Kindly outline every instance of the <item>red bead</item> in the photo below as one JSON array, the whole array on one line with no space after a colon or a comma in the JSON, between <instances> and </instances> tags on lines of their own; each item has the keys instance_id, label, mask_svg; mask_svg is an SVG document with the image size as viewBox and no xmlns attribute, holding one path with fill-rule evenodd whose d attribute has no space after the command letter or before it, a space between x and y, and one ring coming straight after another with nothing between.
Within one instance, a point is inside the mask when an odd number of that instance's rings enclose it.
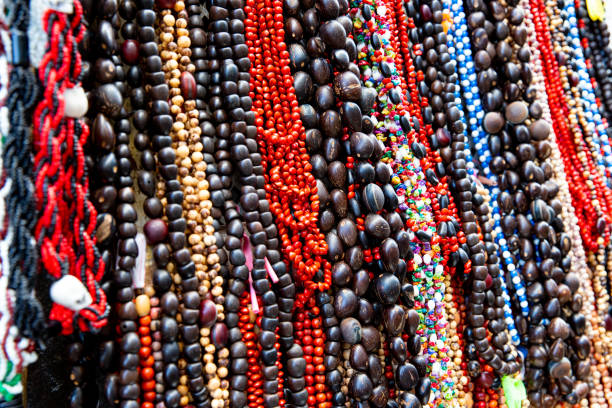
<instances>
[{"instance_id":1,"label":"red bead","mask_svg":"<svg viewBox=\"0 0 612 408\"><path fill-rule=\"evenodd\" d=\"M129 39L125 40L122 46L122 55L124 62L130 65L134 65L138 63L139 57L139 45L138 41Z\"/></svg>"},{"instance_id":2,"label":"red bead","mask_svg":"<svg viewBox=\"0 0 612 408\"><path fill-rule=\"evenodd\" d=\"M181 94L185 100L193 100L196 96L196 83L195 79L191 73L187 71L183 71L181 74L180 81Z\"/></svg>"}]
</instances>

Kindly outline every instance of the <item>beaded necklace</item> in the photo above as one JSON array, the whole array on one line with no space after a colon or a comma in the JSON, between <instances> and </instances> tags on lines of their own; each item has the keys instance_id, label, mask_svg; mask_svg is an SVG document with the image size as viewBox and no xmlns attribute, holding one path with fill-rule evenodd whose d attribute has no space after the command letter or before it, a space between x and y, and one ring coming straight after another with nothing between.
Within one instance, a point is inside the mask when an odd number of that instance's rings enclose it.
<instances>
[{"instance_id":1,"label":"beaded necklace","mask_svg":"<svg viewBox=\"0 0 612 408\"><path fill-rule=\"evenodd\" d=\"M110 309L104 293L98 283L104 273L104 263L95 245L96 211L88 198L88 182L84 160L83 148L89 133L89 128L81 119L87 111L87 99L80 85L81 57L76 47L84 36L84 27L81 22L82 10L80 3L75 1L72 7L72 16L57 10L47 10L43 18L43 25L47 32L49 42L38 72L40 81L44 84L43 96L34 113L34 168L36 191L36 209L39 215L34 234L40 247L42 267L55 281L49 294L53 303L49 318L60 323L63 335L72 333L75 327L82 331L91 330L95 331L104 326ZM82 373L73 380L75 387L69 396L72 405L78 407L83 405L83 348L79 339L75 338L69 349L70 362L74 365L72 372ZM65 143L66 149L60 148Z\"/></svg>"},{"instance_id":2,"label":"beaded necklace","mask_svg":"<svg viewBox=\"0 0 612 408\"><path fill-rule=\"evenodd\" d=\"M423 59L418 53L415 60L421 62L423 71L428 72L426 81L430 89L428 93L434 112L435 124L438 128L431 140L441 147L441 152L451 186L454 190L463 222L462 229L466 233L465 244L469 248L471 276L478 276L483 279L487 269L484 265L484 246L479 236L478 227L473 216L477 214L480 218L482 207L472 205L472 201L477 198L471 178L466 169L467 165L465 156L462 115L460 107L455 105L456 81L455 67L451 60L451 50L444 47L449 40L445 35L444 17L441 2L422 2L420 6L419 29L421 36L430 31L431 36L426 36L421 43ZM477 334L483 339L486 334L484 327L480 327ZM469 321L476 322L476 316L471 316L474 309L469 308ZM415 3L406 5L409 13L417 7ZM446 290L450 292L451 281L447 277ZM458 377L455 381L458 388L460 383ZM495 357L497 362L502 363L499 357ZM494 355L488 353L489 359ZM470 275L468 270L464 276ZM466 333L471 333L470 328Z\"/></svg>"},{"instance_id":3,"label":"beaded necklace","mask_svg":"<svg viewBox=\"0 0 612 408\"><path fill-rule=\"evenodd\" d=\"M454 33L457 38L456 44L459 76L464 98L466 98L466 105L473 108L468 110L468 126L478 160L479 168L485 178L491 180L493 183L483 183L490 197L491 215L494 224L492 234L499 249L500 254L515 286L519 298L522 312L527 304L524 292L521 288L521 279L517 271L501 227L501 212L497 199L500 192L497 181L497 176L489 170L492 157L486 134L482 126L484 115L482 108L480 94L476 81L476 77L467 29L466 18L461 3L453 3L451 7L454 12ZM515 325L510 299L506 285L504 274L500 274L500 281L503 292L505 321L513 344L518 345L520 341Z\"/></svg>"},{"instance_id":4,"label":"beaded necklace","mask_svg":"<svg viewBox=\"0 0 612 408\"><path fill-rule=\"evenodd\" d=\"M10 126L2 145L3 166L9 188L6 198L6 213L9 217L8 223L10 242L8 263L4 269L10 273L8 286L14 293L15 299L13 319L22 336L36 340L40 338L44 329L43 312L40 304L33 294L38 257L36 253L32 231L35 222L34 195L32 180L32 161L30 141L31 135L28 116L37 98L38 90L34 74L29 68L27 33L28 21L28 2L23 0L13 3L10 24L12 39L11 49L13 56L10 62L12 66L8 79L9 87L6 102Z\"/></svg>"},{"instance_id":5,"label":"beaded necklace","mask_svg":"<svg viewBox=\"0 0 612 408\"><path fill-rule=\"evenodd\" d=\"M263 157L262 164L267 177L266 188L271 211L275 215L283 253L288 261L296 270L297 279L305 289L296 299L297 307L302 307L315 290L328 290L331 283L331 265L321 257L327 253L327 245L317 226L319 204L314 178L311 173L304 141L305 136L293 87L282 26L282 4L279 0L269 1L247 1L245 26L247 44L251 61L251 88L259 146ZM323 272L322 282L312 281L321 268ZM257 13L265 7L266 12Z\"/></svg>"},{"instance_id":6,"label":"beaded necklace","mask_svg":"<svg viewBox=\"0 0 612 408\"><path fill-rule=\"evenodd\" d=\"M30 353L25 347L31 348L31 342L21 338L17 324L22 327L23 332L30 332L30 336L34 335L31 330L40 324L38 320L43 318L40 305L27 289L33 283L22 272L19 265L11 266L9 255L9 245L12 245L13 253L16 244L10 244L15 238L12 231L16 228L22 228L24 249L33 245L30 231L19 222L14 225L21 217L9 217L6 206L19 196L10 195L10 190L20 190L24 201L13 203L14 212L21 212L21 208L32 204L32 182L25 176L22 183L12 183L9 174L17 174L22 170L20 162L31 160L27 144L29 140L28 129L24 126L26 109L30 108L35 101L36 93L36 82L32 72L27 69L27 61L15 61L10 74L10 57L12 46L18 47L16 55L20 56L18 37L27 21L22 21L25 15L27 20L27 4L16 2L13 6L16 23L13 29L16 33L14 46L9 40L4 13L0 17L0 99L3 103L0 113L0 146L3 153L0 159L2 166L2 186L0 190L0 231L2 242L0 248L0 306L4 312L0 318L0 342L1 346L0 373L0 397L4 405L21 404L22 381L21 370L31 361L36 361L36 354ZM26 312L25 308L15 310L16 303L15 290L9 288L10 275L18 281L22 306L27 306L27 302L32 301L33 316L31 322L22 318L19 324L12 312L21 313ZM11 145L27 145L16 153L6 158L6 153L11 150ZM33 247L27 254L18 253L13 255L29 257L35 256L35 251ZM22 84L14 80L23 77L27 78ZM33 213L20 214L27 220ZM10 166L5 166L6 160L14 163ZM22 171L30 171L27 165ZM29 265L24 268L26 273ZM16 135L18 139L13 140Z\"/></svg>"},{"instance_id":7,"label":"beaded necklace","mask_svg":"<svg viewBox=\"0 0 612 408\"><path fill-rule=\"evenodd\" d=\"M610 166L612 158L610 152L610 145L608 140L607 129L602 120L595 98L595 94L588 73L578 31L575 8L572 2L566 0L563 4L562 13L566 15L565 21L569 23L566 30L565 43L570 46L572 51L570 60L573 71L577 75L578 82L576 85L578 92L574 93L574 96L580 96L578 100L582 106L582 114L585 118L581 120L587 123L587 127L591 135L590 142L594 157L597 161L600 170L607 180L610 178Z\"/></svg>"},{"instance_id":8,"label":"beaded necklace","mask_svg":"<svg viewBox=\"0 0 612 408\"><path fill-rule=\"evenodd\" d=\"M393 85L400 86L401 80L395 67L395 53L392 47L385 47L386 57L375 47L377 40L386 45L391 37L384 12L377 12L379 7L392 14L393 8L379 4L367 4L363 6L373 7L372 20L362 21L361 13L354 17L355 37L361 58L368 57L369 61L362 63L363 79L366 87L376 87L385 110L374 116L379 124L375 126L375 134L389 145L386 156L393 169L392 181L400 199L400 210L407 215L407 224L421 241L421 245L413 241L412 245L414 273L413 282L415 289L415 307L423 313L419 327L416 332L409 335L419 334L429 356L428 362L435 402L452 391L452 382L448 379L447 365L444 359L448 346L444 344L446 321L442 302L444 289L442 284L444 267L437 264L441 261L437 236L430 205L432 199L427 187L424 172L420 169L418 155L423 158L426 151L422 144L415 145L416 154L411 151L408 138L404 133L410 131L410 125L400 123L405 111L400 105L399 92L393 89ZM383 78L380 73L383 61L388 65L392 73L391 78ZM375 43L362 51L361 43ZM413 126L420 126L419 121L414 117ZM408 135L414 140L414 130ZM442 359L437 361L438 352ZM406 393L399 393L401 398ZM359 7L359 3L352 6Z\"/></svg>"},{"instance_id":9,"label":"beaded necklace","mask_svg":"<svg viewBox=\"0 0 612 408\"><path fill-rule=\"evenodd\" d=\"M203 160L203 146L200 140L199 114L195 107L196 86L193 74L195 67L191 61L191 42L187 28L189 16L184 2L178 1L172 5L172 10L163 10L160 38L162 42L160 54L170 90L169 96L171 102L170 113L175 116L171 131L178 169L178 177L184 197L181 210L186 221L187 248L177 251L174 256L177 268L174 279L180 282L182 291L179 295L182 330L183 354L178 358L177 389L180 395L179 404L186 407L191 397L200 405L209 404L209 391L204 386L202 372L206 373L210 392L215 391L212 403L217 406L222 395L216 392L221 385L213 359L216 347L222 346L227 335L224 326L200 327L200 335L204 338L199 342L196 332L202 297L209 292L214 296L219 294L217 289L223 282L222 278L216 279L219 259L213 246L216 242L210 214L211 203L206 178L206 164ZM174 205L172 210L179 211L178 205ZM202 346L206 354L202 356ZM200 359L206 364L203 368Z\"/></svg>"},{"instance_id":10,"label":"beaded necklace","mask_svg":"<svg viewBox=\"0 0 612 408\"><path fill-rule=\"evenodd\" d=\"M611 84L610 79L606 72L611 60L612 52L610 48L609 41L610 36L607 25L605 21L595 21L588 17L588 13L586 9L586 2L580 1L574 3L578 20L578 27L580 34L580 43L584 53L586 66L590 74L589 81L592 85L597 97L596 101L606 122L610 123L611 118L612 99L610 96Z\"/></svg>"},{"instance_id":11,"label":"beaded necklace","mask_svg":"<svg viewBox=\"0 0 612 408\"><path fill-rule=\"evenodd\" d=\"M225 247L228 251L228 259L233 267L230 272L229 291L225 296L225 317L232 361L229 399L231 406L260 406L264 403L269 406L284 405L283 386L278 335L274 334L278 326L283 345L292 350L293 341L291 321L295 288L278 251L277 232L265 193L261 155L257 153L255 117L252 113L249 92L250 67L243 35L245 15L243 2L232 2L227 5L220 3L211 8L209 26L214 33L207 51L209 77L197 74L196 79L200 85L211 85L209 103L216 128L201 113L204 151L215 156L204 158L209 164L213 206L220 208L226 225ZM240 203L242 212L238 212L221 187L228 188L232 185L232 164L239 170ZM219 48L227 39L228 27L232 34L234 46L232 51L226 47ZM280 295L278 301L268 281L268 275L278 286ZM291 390L301 395L306 392L299 385ZM304 373L291 370L298 382ZM246 227L251 235L247 236L241 219L247 221ZM225 61L216 60L223 54ZM247 280L251 290L246 290ZM226 105L233 109L226 112ZM263 301L263 309L258 307ZM257 316L263 310L263 316ZM237 87L237 94L232 93Z\"/></svg>"},{"instance_id":12,"label":"beaded necklace","mask_svg":"<svg viewBox=\"0 0 612 408\"><path fill-rule=\"evenodd\" d=\"M127 87L136 86L132 80L127 81L123 63L131 61L128 42L122 60L118 32L119 26L113 23L118 17L118 6L109 2L108 6L89 11L89 20L98 19L97 36L86 51L97 56L84 54L84 58L90 57L91 74L88 83L97 82L91 91L93 103L89 110L90 116L94 117L91 128L92 140L92 156L96 158L100 185L94 192L95 205L99 212L99 224L96 236L103 257L108 257L108 263L117 265L108 275L113 277L114 308L118 317L113 340L123 345L119 351L117 373L110 373L110 363L105 364L106 382L116 384L105 397L113 402L118 401L127 406L137 406L139 381L138 368L140 360L139 354L147 349L141 346L138 320L139 314L134 304L135 288L140 288L138 274L144 276L144 270L140 273L137 260L144 255L137 241L137 222L136 197L132 175L134 157L130 149L130 135L132 128L128 108L124 104L128 91ZM134 123L143 123L135 118ZM112 260L111 253L117 258Z\"/></svg>"},{"instance_id":13,"label":"beaded necklace","mask_svg":"<svg viewBox=\"0 0 612 408\"><path fill-rule=\"evenodd\" d=\"M163 398L164 386L162 375L163 368L160 360L161 344L160 298L164 293L163 285L158 285L157 279L168 263L159 255L167 252L166 242L169 228L163 218L163 202L157 197L154 144L146 132L158 116L154 109L150 114L146 108L145 73L147 63L139 66L152 51L151 46L140 49L138 40L141 33L145 44L151 40L146 38L147 26L152 26L155 18L146 2L124 1L119 6L119 15L124 19L120 31L123 40L116 46L121 52L122 65L117 65L115 72L116 80L123 79L126 83L118 85L127 100L129 94L129 104L124 106L125 118L115 122L118 144L122 144L123 148L115 148L120 161L139 159L140 166L136 179L140 196L135 191L133 198L126 194L125 185L119 191L120 202L126 200L134 205L141 202L145 217L136 221L135 226L125 223L120 230L124 239L129 237L127 231L132 230L132 238L136 243L137 251L131 271L132 278L128 285L134 288L133 300L135 315L133 327L139 338L139 347L137 351L138 368L134 362L134 354L122 353L120 377L125 380L138 369L138 378L118 391L125 404L139 404L141 408L151 408ZM153 281L151 285L146 278L146 257L153 255ZM128 184L128 176L132 177L127 163L121 163L120 183ZM126 275L117 270L117 286L124 286ZM133 159L125 146L137 153ZM118 264L125 267L126 261L119 259ZM124 320L119 327L123 327L127 327ZM126 118L131 118L131 125ZM143 232L137 232L141 227Z\"/></svg>"},{"instance_id":14,"label":"beaded necklace","mask_svg":"<svg viewBox=\"0 0 612 408\"><path fill-rule=\"evenodd\" d=\"M584 193L580 195L589 203L596 206L598 213L604 215L596 223L595 227L591 226L591 234L598 238L594 241L594 236L584 233L587 231L582 218L580 207L576 207L576 194L571 190L573 200L585 248L589 253L589 261L595 271L594 289L597 294L598 312L603 319L606 314L609 298L608 294L605 289L606 283L604 260L604 255L607 232L603 220L606 214L602 207L606 205L605 197L609 197L608 189L598 187L598 173L593 171L589 178L593 178L592 182L586 184L593 191L589 201ZM557 105L550 106L554 117L567 116L573 125L575 145L579 148L578 153L583 152L583 141L581 137L575 110L570 110L566 102L562 99L564 95L561 90L570 88L566 66L558 65L556 59L541 58L543 64L549 71L562 73L555 76L544 76L547 80L547 91L549 95L549 99ZM559 137L560 143L559 145L565 165L572 177L580 177L577 173L576 164L589 165L591 156L583 153L578 157L583 161L574 160L568 163L566 154L574 155L573 150L567 146L572 142L565 142L563 138ZM550 38L545 28L539 28L538 24L546 25L546 19L542 4L539 9L534 7L534 22L539 34L538 41L545 46L543 50L543 55L548 54L552 55ZM558 122L553 119L553 125L558 126L561 133L568 130L565 119L561 117ZM563 84L555 82L559 77ZM577 187L570 182L570 188ZM564 135L556 130L556 134ZM603 194L604 200L599 199Z\"/></svg>"},{"instance_id":15,"label":"beaded necklace","mask_svg":"<svg viewBox=\"0 0 612 408\"><path fill-rule=\"evenodd\" d=\"M552 404L559 396L557 392L552 395L532 385L531 381L538 372L538 354L542 351L537 344L538 339L546 340L546 333L543 326L547 326L547 333L553 342L553 349L563 343L564 328L570 328L567 322L572 313L576 313L580 307L575 295L572 300L570 294L578 288L579 283L575 275L565 274L571 267L571 258L567 257L571 245L569 238L563 232L562 221L556 217L561 213L561 206L553 198L559 190L558 186L549 180L542 184L544 199L550 202L552 212L549 220L550 224L542 224L544 206L536 199L531 205L530 218L535 222L534 227L538 239L533 241L541 258L540 267L545 272L544 277L550 279L544 283L549 285L553 280L559 290L556 296L552 296L543 308L537 295L540 284L528 270L523 269L523 274L529 282L528 295L533 304L530 311L529 333L528 340L531 345L527 358L528 367L526 374L530 400L534 403ZM548 132L540 134L536 124L544 122L541 118L543 110L532 104L530 113L537 121L531 124L529 129L532 137L539 142L537 153L541 161L541 169L544 173L544 177L536 178L540 184L552 174L553 169L545 160L550 154L550 149L544 149ZM552 353L551 358L554 362L551 367L563 365L569 369L568 376L572 375L570 362L564 354ZM563 396L568 402L576 403L582 396L573 392L565 386L561 386ZM552 246L548 236L552 233L562 233L558 237L557 246ZM526 41L527 35L516 37L516 31L513 36L522 44ZM510 20L520 27L522 18L518 19L510 15ZM519 221L519 233L524 236L526 231ZM555 229L544 235L544 228L551 226ZM554 387L554 374L549 382L549 387ZM524 246L521 250L521 256L527 257ZM567 304L570 310L561 308L562 304ZM528 84L532 81L530 76L525 80ZM529 92L525 91L526 98L530 99ZM579 350L577 359L583 358ZM522 335L526 335L526 330L522 330ZM518 55L524 61L531 58L524 58ZM530 196L534 194L527 190ZM582 387L581 392L586 390ZM557 261L559 266L555 267Z\"/></svg>"},{"instance_id":16,"label":"beaded necklace","mask_svg":"<svg viewBox=\"0 0 612 408\"><path fill-rule=\"evenodd\" d=\"M81 60L75 45L80 42L85 30L81 23L82 9L79 3L75 2L73 15L69 19L65 13L52 10L46 12L44 23L50 38L47 53L39 69L39 78L44 85L43 98L34 112L34 140L37 210L41 215L35 229L35 235L41 246L41 260L43 267L54 279L63 281L50 293L54 304L49 318L61 322L63 334L72 333L74 322L80 330L96 330L105 325L109 307L106 303L106 296L97 284L105 267L96 248L94 234L96 211L88 200L87 187L88 183L83 160L82 147L89 133L89 128L78 119L84 115L87 105L85 95L79 83ZM71 216L79 226L75 231L68 221ZM66 142L69 148L62 153L58 146ZM75 297L65 296L75 289ZM75 167L69 167L67 163L75 163ZM60 77L64 71L69 77Z\"/></svg>"},{"instance_id":17,"label":"beaded necklace","mask_svg":"<svg viewBox=\"0 0 612 408\"><path fill-rule=\"evenodd\" d=\"M481 231L488 254L487 261L491 282L489 290L493 291L496 299L503 295L508 299L504 303L504 316L499 318L497 322L489 323L489 330L494 329L493 343L496 348L504 350L506 355L510 358L513 352L507 345L508 339L506 332L508 316L512 317L507 291L503 274L499 272L499 259L497 255L498 249L492 238L493 226L488 215L490 199L487 194L478 196L475 192L474 197L474 206L478 206L479 216L479 222L482 227ZM471 53L469 49L465 50L463 46L466 41L469 46L469 41L466 36L465 17L461 8L456 8L460 13L458 20L459 26L457 40L455 41L456 32L454 26L450 27L448 33L449 52L452 59L456 54L459 60L459 72L464 74L462 80L472 87L477 96L478 89L475 84L471 83L465 78L467 71L465 64L466 60L471 63ZM511 374L519 370L519 365L512 361L509 367L505 361L500 365L499 361L490 361L497 372ZM475 177L475 171L472 161L469 141L466 137L464 141L465 147L465 159L468 163L467 172L471 177ZM458 84L455 88L455 99L460 112L460 119L465 123ZM479 384L488 383L489 374L479 377ZM484 192L484 188L481 184L477 189L478 193ZM455 44L461 44L460 51L456 53ZM473 133L480 133L476 126L472 126ZM475 80L473 73L473 64L471 64L472 80ZM472 264L473 269L478 259L474 258ZM497 307L497 304L490 304L490 308ZM476 116L474 111L471 116ZM514 321L510 320L513 326Z\"/></svg>"},{"instance_id":18,"label":"beaded necklace","mask_svg":"<svg viewBox=\"0 0 612 408\"><path fill-rule=\"evenodd\" d=\"M36 275L37 255L32 234L35 213L32 178L32 163L28 114L36 101L38 88L34 74L29 68L28 47L26 33L28 26L28 3L23 0L12 3L9 16L0 16L0 99L3 103L0 112L1 185L0 194L0 240L0 305L3 311L0 321L0 342L2 350L2 361L0 365L0 396L5 403L15 402L20 403L22 390L21 375L22 369L36 360L37 356L33 349L35 340L42 344L45 334L46 326L41 305L33 293ZM0 4L2 11L6 5Z\"/></svg>"},{"instance_id":19,"label":"beaded necklace","mask_svg":"<svg viewBox=\"0 0 612 408\"><path fill-rule=\"evenodd\" d=\"M567 79L561 82L560 72L565 72L565 67L558 65L550 47L545 45L550 43L550 35L541 24L545 24L543 9L543 5L531 4L534 11L534 20L539 42L544 45L542 62L545 69L552 74L545 77L547 81L547 88L555 132L558 136L559 144L563 160L571 181L569 182L573 205L576 210L577 221L580 227L585 248L592 251L597 249L600 240L604 246L607 241L608 234L605 230L606 210L610 196L609 191L603 187L597 172L593 168L591 157L584 154L584 143L578 128L574 125L570 128L566 122L571 112L567 107L562 95L563 83L567 83ZM588 170L590 175L585 182L582 174L586 174ZM570 131L574 132L572 141L570 137ZM582 170L578 172L577 166L581 165ZM603 232L603 241L598 239ZM596 214L597 218L591 215Z\"/></svg>"},{"instance_id":20,"label":"beaded necklace","mask_svg":"<svg viewBox=\"0 0 612 408\"><path fill-rule=\"evenodd\" d=\"M571 254L573 262L571 271L575 273L580 277L581 285L581 291L586 300L583 302L581 311L586 318L586 323L578 314L572 321L572 325L577 334L582 334L586 331L588 338L592 340L592 348L601 349L603 342L599 341L599 331L592 328L599 326L598 318L593 306L593 302L588 300L594 298L591 280L593 275L587 265L578 226L575 222L574 210L571 204L571 199L560 152L555 141L555 134L551 133L550 137L552 150L550 158L555 170L555 178L560 188L558 197L562 204L562 218L566 229L570 235L572 247ZM530 32L529 41L533 51L534 85L537 90L539 100L547 101L544 78L542 74L542 64L540 58L540 47L533 28L533 14L525 1L524 8L526 12L526 24ZM603 388L599 380L599 376L608 371L601 366L602 360L597 357L602 354L596 353L595 357L600 364L591 366L584 360L579 363L576 370L578 378L585 378L590 368L595 386L589 393L589 400L592 405L598 397L603 402ZM551 115L548 103L543 105L543 118L552 125Z\"/></svg>"}]
</instances>

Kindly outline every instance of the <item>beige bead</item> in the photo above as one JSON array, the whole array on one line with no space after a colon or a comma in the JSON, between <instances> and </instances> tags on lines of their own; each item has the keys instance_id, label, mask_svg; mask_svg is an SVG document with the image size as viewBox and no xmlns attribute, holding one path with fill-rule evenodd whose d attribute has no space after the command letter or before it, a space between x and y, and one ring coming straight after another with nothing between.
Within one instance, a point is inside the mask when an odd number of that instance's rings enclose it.
<instances>
[{"instance_id":1,"label":"beige bead","mask_svg":"<svg viewBox=\"0 0 612 408\"><path fill-rule=\"evenodd\" d=\"M135 299L135 308L137 313L139 317L147 316L150 312L151 305L150 304L150 300L148 296L143 294L138 296Z\"/></svg>"},{"instance_id":2,"label":"beige bead","mask_svg":"<svg viewBox=\"0 0 612 408\"><path fill-rule=\"evenodd\" d=\"M212 391L218 389L220 386L220 381L218 378L214 377L210 379L208 383L208 389ZM212 374L211 372L210 374ZM214 371L213 372L214 374Z\"/></svg>"},{"instance_id":3,"label":"beige bead","mask_svg":"<svg viewBox=\"0 0 612 408\"><path fill-rule=\"evenodd\" d=\"M219 367L217 371L218 374L220 378L226 378L228 375L228 369L225 367Z\"/></svg>"}]
</instances>

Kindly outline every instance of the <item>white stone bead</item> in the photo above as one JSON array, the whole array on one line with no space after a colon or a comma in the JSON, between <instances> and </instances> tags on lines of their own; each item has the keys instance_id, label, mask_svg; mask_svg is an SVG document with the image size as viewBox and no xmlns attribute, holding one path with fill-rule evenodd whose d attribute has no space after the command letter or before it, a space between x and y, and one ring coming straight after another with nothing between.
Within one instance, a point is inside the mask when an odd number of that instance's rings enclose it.
<instances>
[{"instance_id":1,"label":"white stone bead","mask_svg":"<svg viewBox=\"0 0 612 408\"><path fill-rule=\"evenodd\" d=\"M92 298L81 281L74 276L70 275L66 275L51 285L50 292L50 296L53 302L65 307L76 312L88 306L92 303Z\"/></svg>"},{"instance_id":2,"label":"white stone bead","mask_svg":"<svg viewBox=\"0 0 612 408\"><path fill-rule=\"evenodd\" d=\"M87 97L83 88L79 86L80 87L68 88L66 89L64 95L65 106L64 109L64 116L72 118L82 118L87 113L88 107L88 101Z\"/></svg>"}]
</instances>

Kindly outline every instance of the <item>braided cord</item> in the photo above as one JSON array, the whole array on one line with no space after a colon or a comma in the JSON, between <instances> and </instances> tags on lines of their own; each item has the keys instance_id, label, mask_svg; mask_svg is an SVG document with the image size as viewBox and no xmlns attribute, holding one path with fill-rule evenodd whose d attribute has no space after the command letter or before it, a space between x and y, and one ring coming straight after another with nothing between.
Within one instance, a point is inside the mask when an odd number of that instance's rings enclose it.
<instances>
[{"instance_id":1,"label":"braided cord","mask_svg":"<svg viewBox=\"0 0 612 408\"><path fill-rule=\"evenodd\" d=\"M44 328L44 317L41 305L33 294L36 276L37 256L36 245L32 233L35 223L35 209L32 178L32 161L30 141L30 125L29 120L38 90L34 74L28 67L26 61L13 61L14 65L9 78L9 90L6 104L9 112L10 129L6 137L2 154L5 175L11 182L8 196L5 201L9 224L12 231L9 243L9 288L15 291L15 299L14 322L23 336L38 340ZM27 0L14 0L10 24L13 38L27 38L26 34L29 18ZM27 53L27 45L22 49L16 49L15 54ZM19 44L13 44L14 49Z\"/></svg>"},{"instance_id":2,"label":"braided cord","mask_svg":"<svg viewBox=\"0 0 612 408\"><path fill-rule=\"evenodd\" d=\"M35 230L35 234L40 251L42 269L56 279L69 274L79 278L94 301L75 315L73 311L55 303L52 308L49 319L61 322L63 334L72 334L75 324L83 331L96 331L105 325L109 309L105 295L99 284L105 267L95 243L96 210L88 198L88 180L84 157L83 147L89 134L89 128L81 119L64 116L65 106L64 94L67 89L80 87L81 59L77 44L82 40L85 28L82 22L82 5L76 0L72 17L51 9L44 14L43 26L48 35L49 41L46 52L39 68L39 79L44 85L42 98L36 108L34 117L36 209L39 215Z\"/></svg>"}]
</instances>

